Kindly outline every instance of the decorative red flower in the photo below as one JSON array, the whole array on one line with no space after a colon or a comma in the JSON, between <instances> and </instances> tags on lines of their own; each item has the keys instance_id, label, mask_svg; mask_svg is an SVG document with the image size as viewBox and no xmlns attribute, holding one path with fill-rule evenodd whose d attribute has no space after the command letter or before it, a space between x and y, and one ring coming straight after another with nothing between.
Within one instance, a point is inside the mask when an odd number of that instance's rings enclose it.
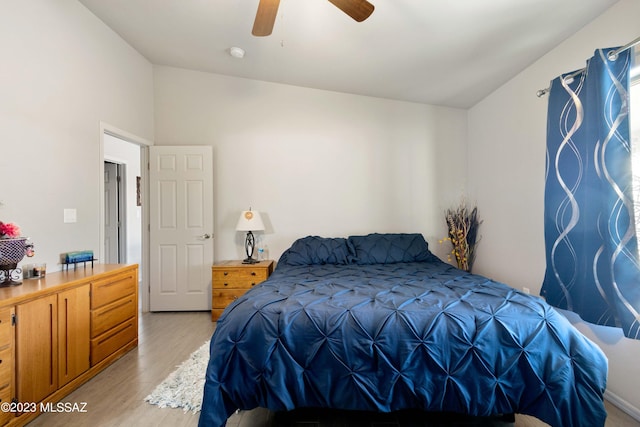
<instances>
[{"instance_id":1,"label":"decorative red flower","mask_svg":"<svg viewBox=\"0 0 640 427\"><path fill-rule=\"evenodd\" d=\"M0 237L9 238L15 238L19 237L21 232L19 226L13 223L6 223L0 222Z\"/></svg>"}]
</instances>

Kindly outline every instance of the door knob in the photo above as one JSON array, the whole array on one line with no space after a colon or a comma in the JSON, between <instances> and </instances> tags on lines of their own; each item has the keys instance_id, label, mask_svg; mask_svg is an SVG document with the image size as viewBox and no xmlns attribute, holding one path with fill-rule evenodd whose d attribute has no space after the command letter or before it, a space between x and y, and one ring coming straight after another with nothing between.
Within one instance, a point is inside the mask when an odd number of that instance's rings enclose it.
<instances>
[{"instance_id":1,"label":"door knob","mask_svg":"<svg viewBox=\"0 0 640 427\"><path fill-rule=\"evenodd\" d=\"M199 238L203 240L210 239L212 236L210 234L206 233L200 236L198 236Z\"/></svg>"}]
</instances>

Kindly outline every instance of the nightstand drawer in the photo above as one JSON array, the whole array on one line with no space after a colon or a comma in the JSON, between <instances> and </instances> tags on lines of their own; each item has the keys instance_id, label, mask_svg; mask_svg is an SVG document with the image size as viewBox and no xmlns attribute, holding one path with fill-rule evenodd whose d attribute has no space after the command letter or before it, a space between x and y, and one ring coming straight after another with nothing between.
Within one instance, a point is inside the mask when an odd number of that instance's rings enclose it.
<instances>
[{"instance_id":1,"label":"nightstand drawer","mask_svg":"<svg viewBox=\"0 0 640 427\"><path fill-rule=\"evenodd\" d=\"M214 290L213 293L212 304L212 308L225 308L231 303L236 300L243 295L247 291L244 289L230 289L228 290Z\"/></svg>"},{"instance_id":2,"label":"nightstand drawer","mask_svg":"<svg viewBox=\"0 0 640 427\"><path fill-rule=\"evenodd\" d=\"M225 261L212 266L212 320L216 321L227 306L240 297L247 291L266 280L272 272L274 267L274 263L271 259L252 264L244 264L240 261Z\"/></svg>"},{"instance_id":3,"label":"nightstand drawer","mask_svg":"<svg viewBox=\"0 0 640 427\"><path fill-rule=\"evenodd\" d=\"M242 289L246 290L266 280L266 277L255 277L248 279L241 280L230 278L217 279L213 278L213 289Z\"/></svg>"},{"instance_id":4,"label":"nightstand drawer","mask_svg":"<svg viewBox=\"0 0 640 427\"><path fill-rule=\"evenodd\" d=\"M213 277L214 285L221 283L235 284L254 283L256 284L268 279L268 273L267 269L263 268L258 269L250 268L234 269L230 268L228 269L217 269L213 271Z\"/></svg>"}]
</instances>

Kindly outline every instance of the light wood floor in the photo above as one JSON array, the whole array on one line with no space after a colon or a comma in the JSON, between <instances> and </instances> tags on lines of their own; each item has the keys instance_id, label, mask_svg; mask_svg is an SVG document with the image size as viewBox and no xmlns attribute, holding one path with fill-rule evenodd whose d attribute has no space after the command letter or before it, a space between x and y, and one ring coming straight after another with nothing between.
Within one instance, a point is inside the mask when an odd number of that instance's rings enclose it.
<instances>
[{"instance_id":1,"label":"light wood floor","mask_svg":"<svg viewBox=\"0 0 640 427\"><path fill-rule=\"evenodd\" d=\"M53 413L43 414L31 423L30 427L82 426L163 427L197 426L198 415L178 409L159 408L142 400L188 356L210 338L215 326L210 320L210 313L200 312L196 313L146 313L140 317L140 331L139 346L127 354L93 379L65 398L64 402L77 403L86 402L87 413ZM232 416L227 423L227 427L278 427L277 419L272 412L264 409L256 409L251 411L243 411ZM606 427L640 427L640 423L611 405L607 404L608 416ZM516 415L515 427L539 427L547 425L532 417ZM323 427L326 424L308 423L303 420L290 426ZM501 422L480 424L484 427L514 426ZM448 426L461 425L455 423L436 424L438 426ZM380 425L398 425L384 423ZM350 424L339 424L346 427Z\"/></svg>"}]
</instances>

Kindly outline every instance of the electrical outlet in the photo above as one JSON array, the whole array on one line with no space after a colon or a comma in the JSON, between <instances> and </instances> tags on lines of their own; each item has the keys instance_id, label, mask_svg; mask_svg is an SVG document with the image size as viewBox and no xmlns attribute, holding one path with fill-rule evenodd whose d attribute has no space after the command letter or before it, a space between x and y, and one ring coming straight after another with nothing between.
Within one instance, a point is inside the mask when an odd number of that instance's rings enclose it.
<instances>
[{"instance_id":1,"label":"electrical outlet","mask_svg":"<svg viewBox=\"0 0 640 427\"><path fill-rule=\"evenodd\" d=\"M530 289L527 287L523 287L522 289L524 293L529 294L530 294Z\"/></svg>"}]
</instances>

